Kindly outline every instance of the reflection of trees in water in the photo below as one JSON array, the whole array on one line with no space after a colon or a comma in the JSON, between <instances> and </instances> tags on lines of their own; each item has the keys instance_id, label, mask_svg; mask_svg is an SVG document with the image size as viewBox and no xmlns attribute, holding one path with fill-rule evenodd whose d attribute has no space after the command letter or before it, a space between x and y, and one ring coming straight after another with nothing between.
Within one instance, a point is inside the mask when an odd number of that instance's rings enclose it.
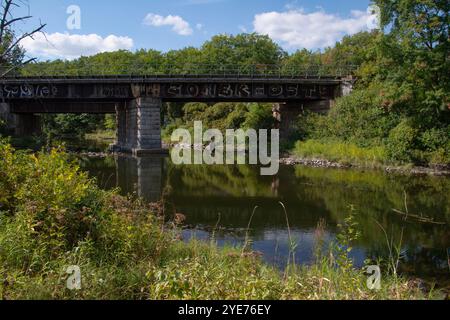
<instances>
[{"instance_id":1,"label":"reflection of trees in water","mask_svg":"<svg viewBox=\"0 0 450 320\"><path fill-rule=\"evenodd\" d=\"M178 204L176 209L187 216L187 223L192 225L215 226L220 212L220 226L227 228L243 229L247 228L252 213L255 206L259 206L251 222L251 233L254 235L269 229L279 229L286 230L286 219L281 207L276 200L270 200L262 198L244 199L226 199L214 198L202 200L201 204L194 201L189 202L189 198L171 198L172 201ZM294 205L287 205L291 228L303 230L314 230L317 224L318 219L323 218L329 221L330 217L327 214L320 211L320 207L304 201L302 212L294 211ZM331 224L329 228L334 228Z\"/></svg>"},{"instance_id":2,"label":"reflection of trees in water","mask_svg":"<svg viewBox=\"0 0 450 320\"><path fill-rule=\"evenodd\" d=\"M218 211L222 211L222 222L228 221L229 225L246 226L254 205L260 205L258 215L264 218L254 220L255 225L265 226L264 221L268 221L272 226L282 227L285 222L277 202L281 200L286 202L294 227L311 229L315 227L320 218L325 218L329 224L334 225L348 215L350 205L354 205L358 212L357 218L363 232L360 244L385 243L385 237L376 220L390 233L397 235L405 228L405 240L414 243L420 243L431 247L436 244L443 245L448 244L448 231L450 201L446 195L450 193L450 179L431 177L418 177L389 175L375 171L340 170L300 167L295 168L295 177L292 168L282 168L279 175L278 197L273 191L273 178L261 177L257 169L249 166L183 166L172 168L168 181L173 191L171 197L182 203L186 210L192 212L192 219L215 224ZM405 210L405 191L407 195L407 204L410 213L422 214L438 221L446 222L448 226L440 226L409 220L405 222L402 217L393 212L392 209Z\"/></svg>"},{"instance_id":3,"label":"reflection of trees in water","mask_svg":"<svg viewBox=\"0 0 450 320\"><path fill-rule=\"evenodd\" d=\"M99 187L103 188L108 190L117 187L116 174L116 163L114 157L99 158L95 158L79 157L77 160L80 166L81 170L88 170L90 176L95 178Z\"/></svg>"},{"instance_id":4,"label":"reflection of trees in water","mask_svg":"<svg viewBox=\"0 0 450 320\"><path fill-rule=\"evenodd\" d=\"M400 176L389 175L376 172L349 171L296 167L296 176L303 181L308 181L316 186L302 191L309 197L322 201L336 221L341 221L348 212L348 204L354 205L358 213L356 217L362 232L362 236L358 243L374 252L378 252L378 256L386 256L387 252L386 236L376 221L381 224L388 234L389 241L399 243L403 229L403 244L406 251L408 263L412 262L437 267L446 257L445 249L450 246L450 229L449 200L447 196L450 192L450 182L447 178ZM445 222L446 226L421 222L398 215L391 210L395 208L405 211L405 192L407 205L409 212L429 217L437 221Z\"/></svg>"},{"instance_id":5,"label":"reflection of trees in water","mask_svg":"<svg viewBox=\"0 0 450 320\"><path fill-rule=\"evenodd\" d=\"M267 182L272 180L272 177L262 178L258 169L254 167L242 165L235 166L229 165L216 165L212 166L206 165L193 165L189 166L172 166L168 182L176 194L188 194L194 196L214 195L214 194L238 197L245 196L261 196L272 197L274 193L271 187ZM174 188L177 186L183 186L180 188Z\"/></svg>"},{"instance_id":6,"label":"reflection of trees in water","mask_svg":"<svg viewBox=\"0 0 450 320\"><path fill-rule=\"evenodd\" d=\"M369 242L384 240L384 235L375 221L376 220L389 231L393 228L392 234L399 234L404 227L408 239L427 243L449 238L444 236L450 222L449 210L450 206L449 199L445 195L450 194L450 181L444 178L426 177L397 176L387 175L376 172L364 172L345 170L314 169L301 167L296 167L296 177L305 182L309 182L315 186L302 190L303 193L308 193L308 197L322 201L335 219L340 222L348 214L348 205L354 205L358 211L357 220L364 229L362 242L366 239ZM392 209L405 210L405 191L407 196L406 200L409 212L424 215L439 221L446 222L447 226L442 226L416 222L411 219L404 221L404 217L397 215ZM421 194L422 189L427 196Z\"/></svg>"},{"instance_id":7,"label":"reflection of trees in water","mask_svg":"<svg viewBox=\"0 0 450 320\"><path fill-rule=\"evenodd\" d=\"M338 193L346 198L364 203L373 207L379 205L379 207L390 210L394 209L404 210L405 206L405 191L407 196L407 202L410 213L422 214L445 222L450 222L450 197L448 197L450 190L450 179L439 177L423 177L405 176L386 174L376 171L338 170L318 168L308 168L307 167L296 167L296 175L299 179L311 182L312 185L317 185L323 187L329 186L328 192Z\"/></svg>"}]
</instances>

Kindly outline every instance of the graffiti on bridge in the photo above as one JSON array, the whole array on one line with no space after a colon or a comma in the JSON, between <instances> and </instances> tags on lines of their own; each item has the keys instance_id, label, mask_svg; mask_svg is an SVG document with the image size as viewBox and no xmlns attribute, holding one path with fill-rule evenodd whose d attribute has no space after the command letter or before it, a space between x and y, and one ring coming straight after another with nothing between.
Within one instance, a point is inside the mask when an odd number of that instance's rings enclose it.
<instances>
[{"instance_id":1,"label":"graffiti on bridge","mask_svg":"<svg viewBox=\"0 0 450 320\"><path fill-rule=\"evenodd\" d=\"M146 96L158 98L177 99L187 99L191 98L208 99L274 99L278 98L287 99L329 99L334 97L334 92L335 88L333 86L308 84L307 85L297 84L267 84L245 83L223 83L215 84L182 83L178 84L141 84L138 91L141 96Z\"/></svg>"},{"instance_id":2,"label":"graffiti on bridge","mask_svg":"<svg viewBox=\"0 0 450 320\"><path fill-rule=\"evenodd\" d=\"M243 82L215 83L198 82L176 83L168 83L115 84L102 85L90 84L60 84L56 85L44 84L22 84L14 85L0 84L0 99L39 99L43 98L52 99L105 99L109 100L120 99L132 99L136 97L151 97L165 100L214 100L218 101L261 100L299 100L318 99L323 100L334 99L336 95L336 86L332 84L264 83L247 83Z\"/></svg>"},{"instance_id":3,"label":"graffiti on bridge","mask_svg":"<svg viewBox=\"0 0 450 320\"><path fill-rule=\"evenodd\" d=\"M44 98L53 97L57 96L58 92L58 88L54 86L50 85L28 85L0 85L0 97L8 99L9 98Z\"/></svg>"}]
</instances>

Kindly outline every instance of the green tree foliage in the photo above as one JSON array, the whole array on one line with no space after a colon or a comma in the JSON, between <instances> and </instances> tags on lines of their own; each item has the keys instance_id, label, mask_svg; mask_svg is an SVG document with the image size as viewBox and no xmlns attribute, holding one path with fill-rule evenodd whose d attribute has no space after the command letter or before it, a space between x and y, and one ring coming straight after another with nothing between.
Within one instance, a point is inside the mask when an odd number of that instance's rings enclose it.
<instances>
[{"instance_id":1,"label":"green tree foliage","mask_svg":"<svg viewBox=\"0 0 450 320\"><path fill-rule=\"evenodd\" d=\"M303 117L299 121L299 125L304 135L311 138L318 139L322 139L328 137L333 137L343 141L351 142L363 147L379 145L388 136L390 131L397 125L399 116L382 107L382 98L378 94L378 90L373 89L371 90L356 90L350 95L339 99L335 105L327 116L317 115L308 115L305 121Z\"/></svg>"},{"instance_id":2,"label":"green tree foliage","mask_svg":"<svg viewBox=\"0 0 450 320\"><path fill-rule=\"evenodd\" d=\"M297 72L303 72L313 74L317 72L322 75L341 74L344 76L353 73L359 76L366 67L366 63L370 65L369 53L372 49L374 41L377 37L379 33L377 30L372 32L361 32L351 36L345 36L341 41L336 43L333 47L326 48L323 52L319 51L314 52L306 49L302 49L283 59L283 67L286 73L291 71L294 75Z\"/></svg>"},{"instance_id":3,"label":"green tree foliage","mask_svg":"<svg viewBox=\"0 0 450 320\"><path fill-rule=\"evenodd\" d=\"M49 139L58 138L82 138L85 134L96 130L97 129L105 129L105 116L101 115L83 114L79 115L75 114L60 114L56 115L45 115L43 118L43 130Z\"/></svg>"},{"instance_id":4,"label":"green tree foliage","mask_svg":"<svg viewBox=\"0 0 450 320\"><path fill-rule=\"evenodd\" d=\"M79 58L72 61L58 60L31 64L22 70L23 75L44 74L61 74L72 75L95 74L153 74L157 73L170 74L176 74L192 72L197 73L209 73L213 70L236 68L244 69L251 65L273 65L280 64L286 53L274 42L267 36L252 34L240 34L238 35L221 35L215 36L200 48L188 47L178 50L171 50L165 53L153 50L139 50L133 53L125 50L101 53L93 56Z\"/></svg>"},{"instance_id":5,"label":"green tree foliage","mask_svg":"<svg viewBox=\"0 0 450 320\"><path fill-rule=\"evenodd\" d=\"M273 114L273 104L262 104L252 103L247 106L248 112L246 115L245 121L242 126L245 128L251 128L256 130L261 129L268 129L273 128L275 122Z\"/></svg>"},{"instance_id":6,"label":"green tree foliage","mask_svg":"<svg viewBox=\"0 0 450 320\"><path fill-rule=\"evenodd\" d=\"M382 75L387 84L394 85L399 94L393 96L396 102L403 103L404 111L412 115L416 115L421 118L421 122L427 126L434 126L436 121L448 121L450 93L450 42L449 37L450 15L450 3L445 0L373 0L381 9L383 26L390 28L389 33L381 38L377 51L380 68L389 67Z\"/></svg>"},{"instance_id":7,"label":"green tree foliage","mask_svg":"<svg viewBox=\"0 0 450 320\"><path fill-rule=\"evenodd\" d=\"M253 33L251 34L239 34L235 36L231 35L220 35L214 36L211 40L206 42L202 47L202 51L205 63L210 65L221 66L226 66L245 67L251 65L262 65L279 64L287 54L272 40L267 36L260 35Z\"/></svg>"},{"instance_id":8,"label":"green tree foliage","mask_svg":"<svg viewBox=\"0 0 450 320\"><path fill-rule=\"evenodd\" d=\"M13 43L15 37L13 31L9 29L6 29L1 42L0 43L0 65L4 68L11 66L19 65L24 58L25 53L23 49L19 46L17 46L12 49L8 50Z\"/></svg>"},{"instance_id":9,"label":"green tree foliage","mask_svg":"<svg viewBox=\"0 0 450 320\"><path fill-rule=\"evenodd\" d=\"M205 104L200 104L190 103L185 106L184 110L186 115L185 120L189 122L197 120L203 122L205 127L212 128L216 128L220 130L246 128L260 129L265 128L269 129L273 127L275 121L272 115L272 104L241 103L220 103L209 106Z\"/></svg>"},{"instance_id":10,"label":"green tree foliage","mask_svg":"<svg viewBox=\"0 0 450 320\"><path fill-rule=\"evenodd\" d=\"M384 146L390 159L405 162L450 164L450 103L450 64L449 17L450 5L449 1L413 0L373 0L381 8L383 32L361 33L346 37L333 48L328 48L322 56L324 60L331 64L341 61L359 64L356 74L358 78L356 89L350 96L339 99L328 116L310 116L299 124L304 137L318 139L336 139L353 143L363 147Z\"/></svg>"},{"instance_id":11,"label":"green tree foliage","mask_svg":"<svg viewBox=\"0 0 450 320\"><path fill-rule=\"evenodd\" d=\"M387 146L387 150L388 154L391 158L405 162L410 162L415 160L415 154L417 134L417 130L412 126L408 120L402 120L395 128L391 130L388 139Z\"/></svg>"}]
</instances>

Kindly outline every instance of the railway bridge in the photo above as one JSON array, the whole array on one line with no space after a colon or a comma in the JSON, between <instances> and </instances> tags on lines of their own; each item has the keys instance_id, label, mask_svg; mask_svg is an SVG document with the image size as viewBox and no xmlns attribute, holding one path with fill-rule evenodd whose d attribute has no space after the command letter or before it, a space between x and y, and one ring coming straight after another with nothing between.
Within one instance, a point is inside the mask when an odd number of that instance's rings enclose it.
<instances>
[{"instance_id":1,"label":"railway bridge","mask_svg":"<svg viewBox=\"0 0 450 320\"><path fill-rule=\"evenodd\" d=\"M280 121L281 134L288 132L297 115L306 108L318 112L326 112L332 105L336 98L347 94L352 90L353 81L351 77L272 74L197 74L115 75L31 76L12 76L0 78L0 116L17 135L29 135L39 129L39 114L52 113L73 113L116 114L117 124L117 134L115 150L139 155L157 153L162 150L161 135L161 110L163 102L203 102L207 103L228 102L274 102L274 114Z\"/></svg>"}]
</instances>

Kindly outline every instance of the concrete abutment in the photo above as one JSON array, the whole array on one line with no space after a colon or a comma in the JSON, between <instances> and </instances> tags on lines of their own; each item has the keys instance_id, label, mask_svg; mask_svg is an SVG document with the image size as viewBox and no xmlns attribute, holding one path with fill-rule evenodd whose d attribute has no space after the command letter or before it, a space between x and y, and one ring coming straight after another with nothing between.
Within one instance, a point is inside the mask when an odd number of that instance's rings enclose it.
<instances>
[{"instance_id":1,"label":"concrete abutment","mask_svg":"<svg viewBox=\"0 0 450 320\"><path fill-rule=\"evenodd\" d=\"M136 156L140 156L150 154L156 154L166 152L162 149L161 130L161 114L162 100L153 98L143 97L139 97L126 103L120 103L116 105L116 110L117 132L116 143L113 148L114 151L121 152L131 153Z\"/></svg>"},{"instance_id":2,"label":"concrete abutment","mask_svg":"<svg viewBox=\"0 0 450 320\"><path fill-rule=\"evenodd\" d=\"M0 103L0 123L2 128L5 133L21 137L28 136L37 135L41 133L41 120L40 116L32 113L12 113L10 104L6 103Z\"/></svg>"}]
</instances>

